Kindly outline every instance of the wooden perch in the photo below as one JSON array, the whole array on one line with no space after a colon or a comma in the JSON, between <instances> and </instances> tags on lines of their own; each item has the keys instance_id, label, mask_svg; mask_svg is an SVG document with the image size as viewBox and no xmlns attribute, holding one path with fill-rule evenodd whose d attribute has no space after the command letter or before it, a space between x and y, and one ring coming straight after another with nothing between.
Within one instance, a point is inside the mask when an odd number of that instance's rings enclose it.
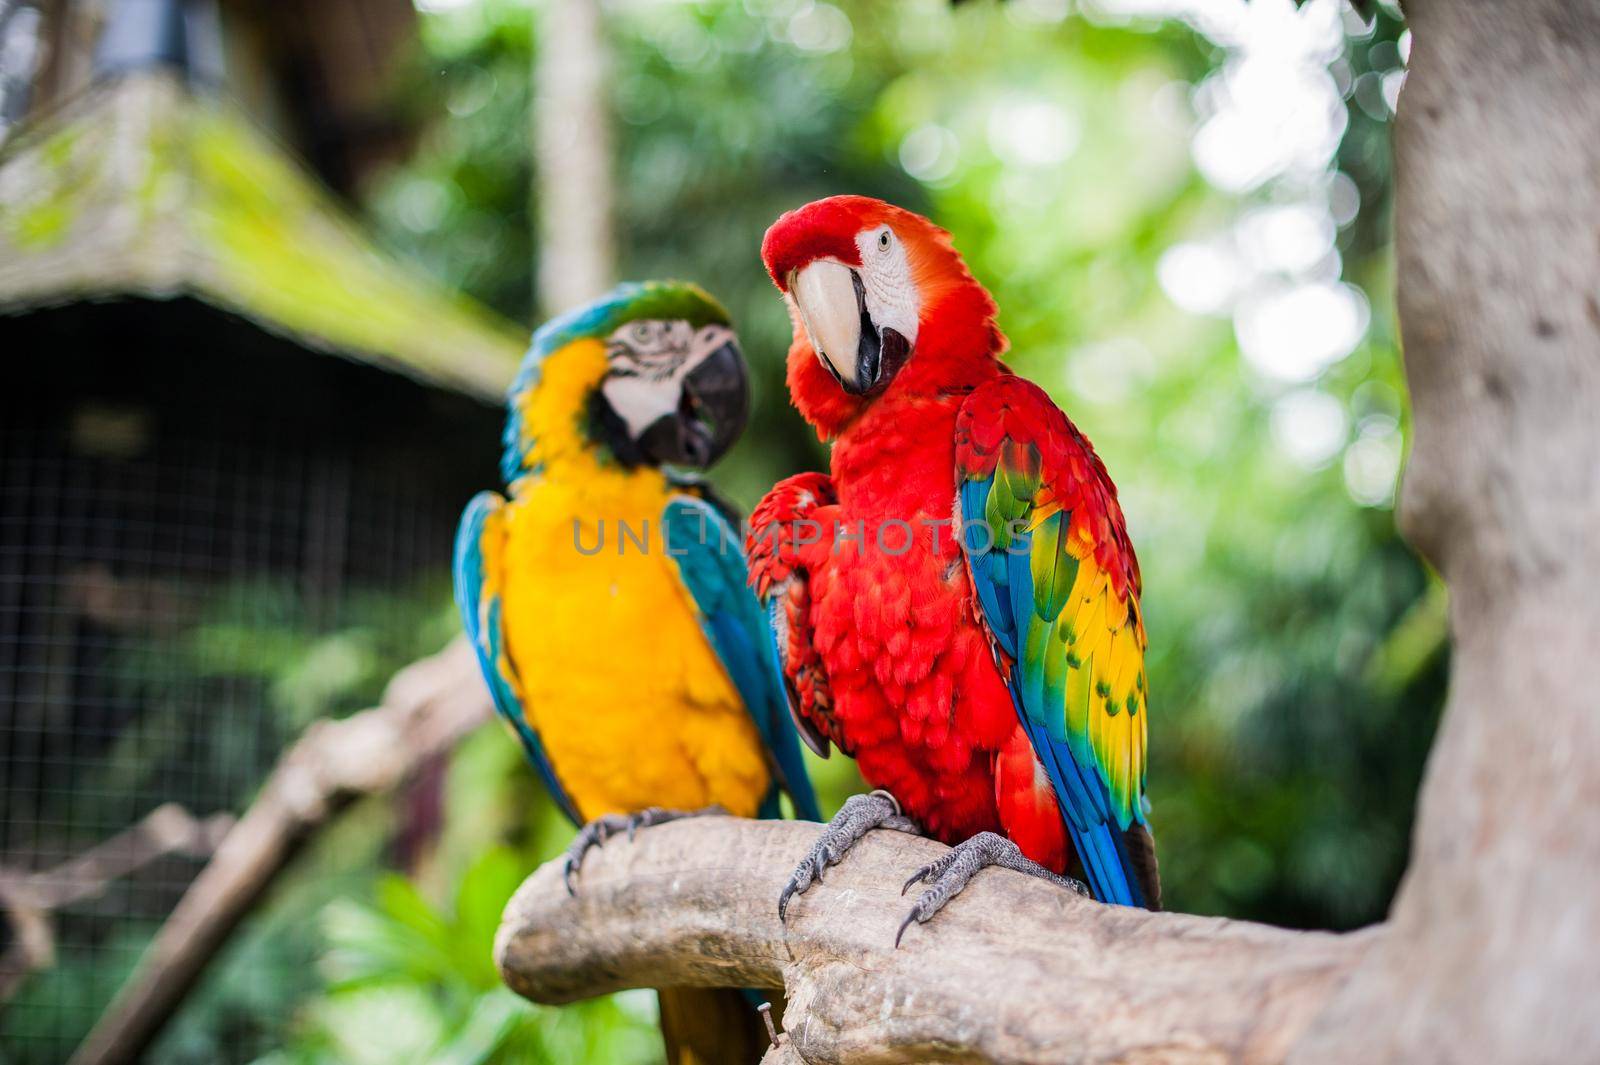
<instances>
[{"instance_id":1,"label":"wooden perch","mask_svg":"<svg viewBox=\"0 0 1600 1065\"><path fill-rule=\"evenodd\" d=\"M1103 906L1010 871L988 870L929 925L913 927L895 950L894 934L914 895L898 894L908 873L946 849L940 844L894 832L872 832L820 883L792 903L787 930L776 917L778 892L819 831L815 824L704 818L661 825L589 853L571 899L562 883L559 860L544 865L511 900L497 941L497 960L510 987L537 1002L563 1003L633 986L749 986L787 989L787 1049L809 1062L1268 1062L1280 1060L1373 941L1374 934L1298 933L1232 921Z\"/></svg>"},{"instance_id":2,"label":"wooden perch","mask_svg":"<svg viewBox=\"0 0 1600 1065\"><path fill-rule=\"evenodd\" d=\"M491 707L471 648L460 638L443 651L406 668L392 680L380 706L343 719L315 722L283 756L244 816L235 825L164 924L136 970L71 1061L75 1065L136 1061L235 927L285 867L304 837L357 797L388 792L427 761L451 749L469 730L490 719Z\"/></svg>"}]
</instances>

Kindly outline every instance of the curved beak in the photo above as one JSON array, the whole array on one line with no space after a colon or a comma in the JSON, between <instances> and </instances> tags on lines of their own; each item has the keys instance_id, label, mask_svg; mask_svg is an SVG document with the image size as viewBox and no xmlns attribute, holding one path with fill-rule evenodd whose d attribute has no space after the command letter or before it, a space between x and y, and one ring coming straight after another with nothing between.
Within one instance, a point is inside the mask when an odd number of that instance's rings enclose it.
<instances>
[{"instance_id":1,"label":"curved beak","mask_svg":"<svg viewBox=\"0 0 1600 1065\"><path fill-rule=\"evenodd\" d=\"M642 451L659 463L706 468L718 461L737 440L745 427L749 411L748 377L744 359L736 343L730 340L711 353L684 378L677 411L658 418L645 429L638 442Z\"/></svg>"},{"instance_id":2,"label":"curved beak","mask_svg":"<svg viewBox=\"0 0 1600 1065\"><path fill-rule=\"evenodd\" d=\"M874 391L892 376L910 348L903 336L891 329L879 329L868 312L864 285L857 271L833 260L817 260L791 274L788 287L811 343L820 360L847 393L858 396Z\"/></svg>"}]
</instances>

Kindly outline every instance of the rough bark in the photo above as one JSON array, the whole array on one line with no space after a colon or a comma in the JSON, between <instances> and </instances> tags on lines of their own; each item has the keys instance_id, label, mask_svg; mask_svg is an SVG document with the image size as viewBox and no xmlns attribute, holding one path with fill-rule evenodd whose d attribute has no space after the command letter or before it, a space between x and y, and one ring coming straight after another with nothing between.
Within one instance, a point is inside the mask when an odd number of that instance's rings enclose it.
<instances>
[{"instance_id":1,"label":"rough bark","mask_svg":"<svg viewBox=\"0 0 1600 1065\"><path fill-rule=\"evenodd\" d=\"M536 91L534 112L537 186L535 192L540 238L536 301L546 314L560 313L604 293L615 283L614 186L611 117L606 90L611 66L599 0L550 0L541 7L534 75Z\"/></svg>"},{"instance_id":2,"label":"rough bark","mask_svg":"<svg viewBox=\"0 0 1600 1065\"><path fill-rule=\"evenodd\" d=\"M1450 697L1423 786L1409 872L1391 913L1391 930L1297 1050L1296 1062L1543 1062L1591 1059L1600 1052L1600 885L1600 711L1600 268L1600 7L1568 0L1407 0L1415 44L1395 130L1397 278L1406 367L1415 407L1414 447L1402 494L1402 529L1449 582L1455 651Z\"/></svg>"},{"instance_id":3,"label":"rough bark","mask_svg":"<svg viewBox=\"0 0 1600 1065\"><path fill-rule=\"evenodd\" d=\"M1375 936L1299 933L1224 920L1102 906L1003 869L986 871L932 923L909 930L900 949L893 946L896 929L911 900L898 892L908 873L945 849L932 841L886 832L873 833L791 907L787 930L777 919L776 900L784 881L819 831L814 824L706 818L660 826L592 852L581 871L576 898L568 897L556 862L535 873L508 906L496 953L509 986L537 1002L562 1003L634 986L743 986L787 988L786 1045L773 1060L850 1063L928 1062L1272 1062L1280 1059Z\"/></svg>"},{"instance_id":4,"label":"rough bark","mask_svg":"<svg viewBox=\"0 0 1600 1065\"><path fill-rule=\"evenodd\" d=\"M380 706L341 720L314 722L281 759L247 812L230 830L156 936L135 971L72 1059L73 1065L97 1065L138 1060L237 925L285 868L302 840L355 798L387 792L432 758L448 750L471 729L489 719L491 708L470 645L459 639L441 653L407 667L393 678Z\"/></svg>"}]
</instances>

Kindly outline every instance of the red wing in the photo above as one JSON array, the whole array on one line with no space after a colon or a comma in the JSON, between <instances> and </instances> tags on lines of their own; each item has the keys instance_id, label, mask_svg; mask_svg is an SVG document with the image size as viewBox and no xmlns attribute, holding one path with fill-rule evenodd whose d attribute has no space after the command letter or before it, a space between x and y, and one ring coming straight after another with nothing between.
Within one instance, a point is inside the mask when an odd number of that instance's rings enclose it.
<instances>
[{"instance_id":1,"label":"red wing","mask_svg":"<svg viewBox=\"0 0 1600 1065\"><path fill-rule=\"evenodd\" d=\"M822 758L830 754L829 744L840 742L826 675L812 639L809 563L816 558L815 546L831 533L831 523L819 520L818 512L831 510L838 500L831 479L819 473L804 473L782 480L769 491L753 512L747 546L751 585L767 610L777 659L783 676L795 725L805 743Z\"/></svg>"},{"instance_id":2,"label":"red wing","mask_svg":"<svg viewBox=\"0 0 1600 1065\"><path fill-rule=\"evenodd\" d=\"M973 591L988 634L1005 664L1022 725L1054 789L1068 830L1098 899L1130 905L1153 905L1159 895L1142 862L1135 861L1127 835L1143 822L1147 726L1144 631L1139 608L1139 575L1113 485L1090 445L1040 388L1009 375L978 389L964 402L956 426L957 499Z\"/></svg>"}]
</instances>

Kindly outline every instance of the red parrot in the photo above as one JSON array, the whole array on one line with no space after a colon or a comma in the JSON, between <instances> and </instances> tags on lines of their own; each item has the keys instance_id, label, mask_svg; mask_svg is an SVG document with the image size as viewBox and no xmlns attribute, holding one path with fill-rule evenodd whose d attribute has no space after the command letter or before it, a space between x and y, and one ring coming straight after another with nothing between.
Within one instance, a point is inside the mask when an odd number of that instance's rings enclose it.
<instances>
[{"instance_id":1,"label":"red parrot","mask_svg":"<svg viewBox=\"0 0 1600 1065\"><path fill-rule=\"evenodd\" d=\"M1159 908L1159 881L1144 795L1147 716L1139 571L1112 481L1090 444L1041 388L1013 374L1000 360L1008 344L996 324L996 302L971 274L945 231L915 213L866 197L837 195L780 216L765 235L761 255L795 323L786 374L793 403L823 441L832 441L831 476L807 472L778 483L756 508L748 541L752 584L768 609L796 723L808 744L824 757L832 744L854 757L875 793L850 799L797 870L780 898L780 913L871 827L924 832L955 847L906 883L929 883L901 928L928 919L986 865L1002 865L1082 891L1066 874L1074 858L1093 895L1104 902Z\"/></svg>"}]
</instances>

